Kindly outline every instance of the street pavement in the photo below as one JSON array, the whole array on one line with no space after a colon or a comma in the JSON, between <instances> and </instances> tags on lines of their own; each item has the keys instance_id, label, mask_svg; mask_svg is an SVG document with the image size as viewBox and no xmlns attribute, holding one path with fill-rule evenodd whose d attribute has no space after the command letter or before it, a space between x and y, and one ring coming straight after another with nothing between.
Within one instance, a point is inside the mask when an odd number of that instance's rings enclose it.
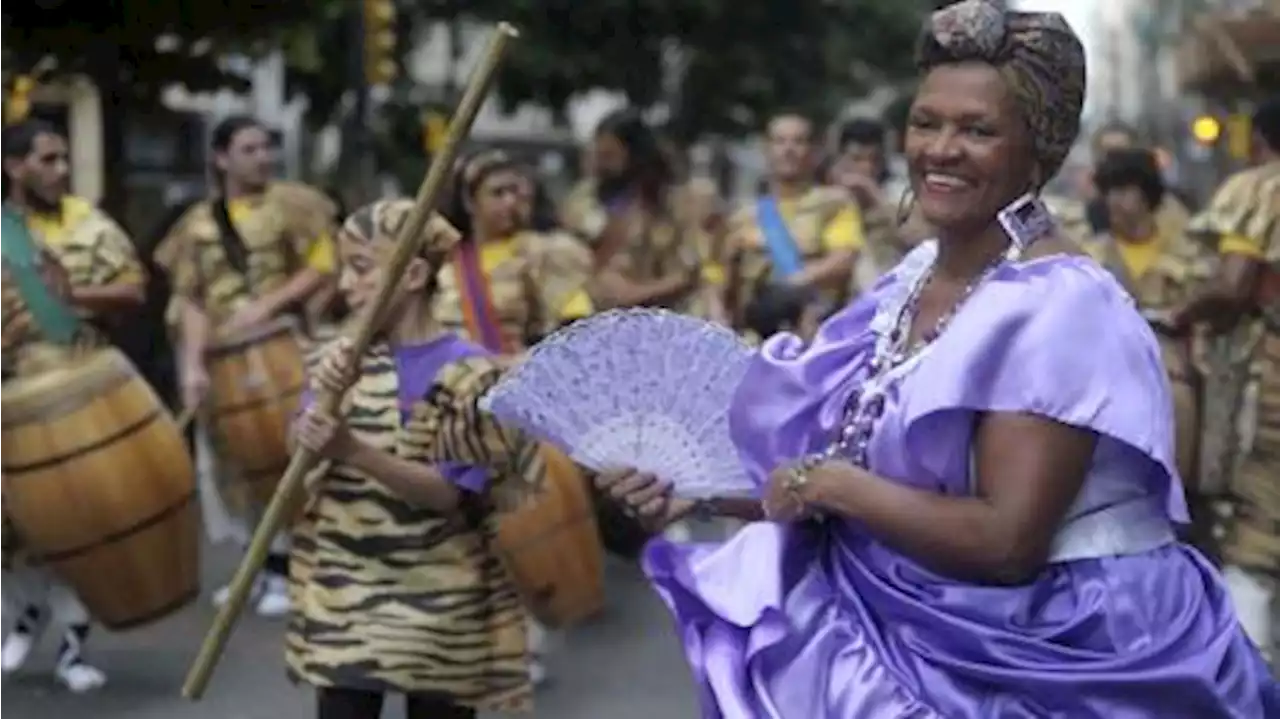
<instances>
[{"instance_id":1,"label":"street pavement","mask_svg":"<svg viewBox=\"0 0 1280 719\"><path fill-rule=\"evenodd\" d=\"M50 635L24 669L4 682L0 703L12 719L309 719L315 715L310 691L291 685L284 677L282 650L283 623L246 615L236 630L204 700L189 704L178 695L182 679L214 612L205 602L160 623L124 635L96 634L90 642L90 656L110 674L109 684L97 693L82 696L70 695L53 682L49 674L56 642ZM539 693L534 719L682 719L696 716L694 692L667 613L635 567L611 561L607 573L608 610L603 616L560 637L550 661L553 681ZM205 595L231 574L238 556L221 548L206 551ZM383 715L388 719L402 717L402 702L393 697Z\"/></svg>"}]
</instances>

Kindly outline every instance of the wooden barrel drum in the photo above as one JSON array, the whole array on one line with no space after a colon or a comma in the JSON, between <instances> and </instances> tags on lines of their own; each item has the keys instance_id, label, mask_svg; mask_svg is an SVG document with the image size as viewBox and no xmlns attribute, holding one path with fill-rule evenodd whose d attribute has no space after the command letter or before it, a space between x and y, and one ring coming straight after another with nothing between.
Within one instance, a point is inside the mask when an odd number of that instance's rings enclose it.
<instances>
[{"instance_id":1,"label":"wooden barrel drum","mask_svg":"<svg viewBox=\"0 0 1280 719\"><path fill-rule=\"evenodd\" d=\"M547 467L546 488L528 505L503 516L499 524L498 547L531 612L546 626L559 627L575 624L599 612L603 607L603 555L598 536L592 504L581 472L565 455L549 447L543 447L543 457Z\"/></svg>"},{"instance_id":2,"label":"wooden barrel drum","mask_svg":"<svg viewBox=\"0 0 1280 719\"><path fill-rule=\"evenodd\" d=\"M193 468L181 431L154 392L119 351L108 349L89 354L62 367L7 383L2 406L3 473L5 510L29 560L51 566L75 590L92 616L109 628L120 630L147 624L183 607L199 593L199 533Z\"/></svg>"},{"instance_id":3,"label":"wooden barrel drum","mask_svg":"<svg viewBox=\"0 0 1280 719\"><path fill-rule=\"evenodd\" d=\"M218 454L232 465L222 478L222 498L231 510L245 515L259 512L270 500L291 456L287 442L289 426L298 408L305 381L305 371L301 340L296 322L291 318L281 318L254 332L216 343L207 353L207 369L210 378L211 418Z\"/></svg>"}]
</instances>

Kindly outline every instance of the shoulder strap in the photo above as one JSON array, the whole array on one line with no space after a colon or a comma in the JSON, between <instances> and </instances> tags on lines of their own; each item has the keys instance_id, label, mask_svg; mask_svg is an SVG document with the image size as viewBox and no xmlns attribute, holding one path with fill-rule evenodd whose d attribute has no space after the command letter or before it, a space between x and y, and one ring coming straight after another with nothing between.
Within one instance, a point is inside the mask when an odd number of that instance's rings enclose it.
<instances>
[{"instance_id":1,"label":"shoulder strap","mask_svg":"<svg viewBox=\"0 0 1280 719\"><path fill-rule=\"evenodd\" d=\"M765 240L772 261L775 277L784 278L800 272L803 267L803 261L797 246L782 215L776 199L771 196L764 196L757 200L756 220Z\"/></svg>"},{"instance_id":2,"label":"shoulder strap","mask_svg":"<svg viewBox=\"0 0 1280 719\"><path fill-rule=\"evenodd\" d=\"M238 273L247 278L248 268L248 250L242 237L231 219L227 202L225 197L219 197L210 200L211 210L218 232L218 240L229 265Z\"/></svg>"},{"instance_id":3,"label":"shoulder strap","mask_svg":"<svg viewBox=\"0 0 1280 719\"><path fill-rule=\"evenodd\" d=\"M42 249L32 236L22 216L12 208L7 206L3 208L2 229L4 240L0 245L4 263L17 287L19 294L44 338L50 342L69 345L74 343L81 331L81 323L71 308L51 292L41 274L41 265L45 260Z\"/></svg>"}]
</instances>

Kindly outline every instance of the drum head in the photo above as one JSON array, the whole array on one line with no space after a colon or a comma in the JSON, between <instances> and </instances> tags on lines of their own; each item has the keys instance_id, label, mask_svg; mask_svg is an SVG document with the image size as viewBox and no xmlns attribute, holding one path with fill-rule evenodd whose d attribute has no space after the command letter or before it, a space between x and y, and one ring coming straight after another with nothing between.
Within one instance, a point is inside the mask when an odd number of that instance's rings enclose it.
<instances>
[{"instance_id":1,"label":"drum head","mask_svg":"<svg viewBox=\"0 0 1280 719\"><path fill-rule=\"evenodd\" d=\"M282 335L298 336L300 332L300 325L298 319L292 316L282 316L249 331L230 336L220 337L209 347L208 354L214 356L235 353L249 346L255 345Z\"/></svg>"},{"instance_id":2,"label":"drum head","mask_svg":"<svg viewBox=\"0 0 1280 719\"><path fill-rule=\"evenodd\" d=\"M36 421L52 412L59 414L67 412L84 403L91 401L111 388L132 380L137 374L129 360L119 351L113 348L106 348L76 357L68 357L64 364L28 377L17 378L6 383L4 387L4 401L0 408L5 426Z\"/></svg>"}]
</instances>

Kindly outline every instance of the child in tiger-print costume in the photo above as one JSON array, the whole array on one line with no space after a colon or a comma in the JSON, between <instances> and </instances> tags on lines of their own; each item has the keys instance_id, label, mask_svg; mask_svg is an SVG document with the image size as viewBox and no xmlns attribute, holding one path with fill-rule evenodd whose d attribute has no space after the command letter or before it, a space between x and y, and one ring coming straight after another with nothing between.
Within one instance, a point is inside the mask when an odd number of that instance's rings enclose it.
<instances>
[{"instance_id":1,"label":"child in tiger-print costume","mask_svg":"<svg viewBox=\"0 0 1280 719\"><path fill-rule=\"evenodd\" d=\"M348 340L339 338L318 352L310 373L311 385L331 391L352 387L339 417L326 416L308 402L295 427L295 441L324 458L307 511L295 529L291 562L294 614L287 640L287 662L293 678L317 686L322 719L380 717L385 692L405 693L408 718L465 719L480 710L528 710L531 701L524 609L517 591L495 550L497 510L513 508L540 484L543 472L537 443L517 432L502 429L476 406L480 398L500 377L500 367L484 350L440 329L430 309L438 265L458 235L445 221L433 217L419 255L410 263L372 348L362 357L353 357ZM386 200L361 209L349 218L339 234L340 287L350 308L357 311L373 296L381 275L379 258L394 247L394 237L413 203Z\"/></svg>"}]
</instances>

